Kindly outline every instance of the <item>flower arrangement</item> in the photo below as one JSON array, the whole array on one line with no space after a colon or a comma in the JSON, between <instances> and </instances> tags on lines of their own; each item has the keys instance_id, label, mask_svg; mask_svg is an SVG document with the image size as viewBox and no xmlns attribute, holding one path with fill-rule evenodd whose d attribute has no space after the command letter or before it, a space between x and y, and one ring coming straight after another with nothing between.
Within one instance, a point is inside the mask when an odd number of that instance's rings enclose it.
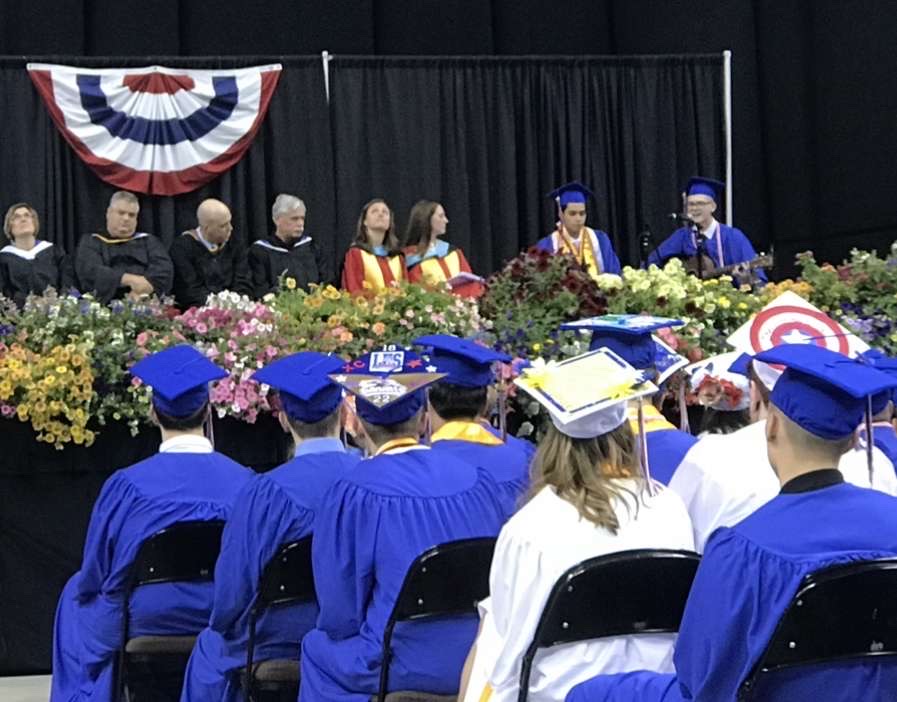
<instances>
[{"instance_id":1,"label":"flower arrangement","mask_svg":"<svg viewBox=\"0 0 897 702\"><path fill-rule=\"evenodd\" d=\"M289 278L283 289L272 301L272 308L281 316L284 329L298 350L308 349L336 353L346 358L358 356L384 343L408 344L417 336L433 333L446 333L469 337L478 335L486 326L480 316L476 301L452 295L447 288L430 288L404 283L382 290L356 295L329 286L312 286L308 292L289 285Z\"/></svg>"},{"instance_id":2,"label":"flower arrangement","mask_svg":"<svg viewBox=\"0 0 897 702\"><path fill-rule=\"evenodd\" d=\"M571 332L559 333L558 328L562 323L585 317L603 314L607 309L606 301L601 289L573 257L565 254L551 254L533 247L511 260L488 280L486 292L480 301L480 313L492 322L491 331L494 337L495 347L514 357L523 359L533 356L560 358L575 356L583 350L578 335ZM605 285L608 290L620 280L617 276L607 275Z\"/></svg>"},{"instance_id":3,"label":"flower arrangement","mask_svg":"<svg viewBox=\"0 0 897 702\"><path fill-rule=\"evenodd\" d=\"M273 411L266 387L250 379L254 372L273 360L294 350L290 339L283 333L280 316L272 307L232 292L225 292L210 295L204 307L190 309L174 319L175 328L185 341L194 345L213 361L229 372L229 376L213 384L210 393L212 407L219 417L231 416L254 424L259 413Z\"/></svg>"}]
</instances>

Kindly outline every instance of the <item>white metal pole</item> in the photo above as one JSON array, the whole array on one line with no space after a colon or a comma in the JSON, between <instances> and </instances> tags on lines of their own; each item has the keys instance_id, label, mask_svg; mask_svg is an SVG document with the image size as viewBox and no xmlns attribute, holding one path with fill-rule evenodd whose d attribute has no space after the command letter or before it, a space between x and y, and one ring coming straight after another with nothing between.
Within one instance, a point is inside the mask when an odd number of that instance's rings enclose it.
<instances>
[{"instance_id":1,"label":"white metal pole","mask_svg":"<svg viewBox=\"0 0 897 702\"><path fill-rule=\"evenodd\" d=\"M328 105L329 103L329 63L332 58L328 51L324 50L321 54L324 76L325 95Z\"/></svg>"},{"instance_id":2,"label":"white metal pole","mask_svg":"<svg viewBox=\"0 0 897 702\"><path fill-rule=\"evenodd\" d=\"M723 55L724 111L725 133L726 167L726 174L725 178L726 184L726 222L729 226L733 226L733 189L732 185L733 177L732 134L732 83L731 64L732 54L731 50L724 50Z\"/></svg>"}]
</instances>

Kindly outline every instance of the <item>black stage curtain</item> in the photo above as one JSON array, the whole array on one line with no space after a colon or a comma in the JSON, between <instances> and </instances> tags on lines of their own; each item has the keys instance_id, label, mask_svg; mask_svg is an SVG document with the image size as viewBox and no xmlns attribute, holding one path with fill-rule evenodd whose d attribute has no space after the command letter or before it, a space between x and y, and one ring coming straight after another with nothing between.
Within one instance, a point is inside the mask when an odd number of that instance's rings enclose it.
<instances>
[{"instance_id":1,"label":"black stage curtain","mask_svg":"<svg viewBox=\"0 0 897 702\"><path fill-rule=\"evenodd\" d=\"M321 59L248 56L235 59L165 57L135 58L104 58L40 57L30 61L90 66L94 68L144 66L155 63L188 68L225 68L279 62L285 66L264 122L248 152L234 167L198 191L174 197L142 197L139 229L156 234L168 243L180 232L195 225L195 210L201 199L218 197L231 205L235 236L249 243L273 229L270 213L274 197L281 192L297 194L308 203L307 231L319 238L326 251L331 249L334 194L329 121ZM61 138L25 69L26 59L0 59L0 145L0 205L3 209L19 199L33 203L40 215L43 235L73 253L81 235L105 227L105 209L115 188L98 179Z\"/></svg>"},{"instance_id":2,"label":"black stage curtain","mask_svg":"<svg viewBox=\"0 0 897 702\"><path fill-rule=\"evenodd\" d=\"M575 179L590 185L598 197L589 208L589 224L610 232L623 263L638 263L638 234L647 223L658 238L673 229L662 215L680 208L679 191L688 175L698 173L720 176L725 173L721 56L630 58L335 58L331 65L330 95L335 152L339 247L347 246L363 203L373 196L384 197L396 211L400 231L412 204L421 197L444 202L450 222L447 237L466 251L475 270L489 272L554 228L556 213L546 194L558 184Z\"/></svg>"},{"instance_id":3,"label":"black stage curtain","mask_svg":"<svg viewBox=\"0 0 897 702\"><path fill-rule=\"evenodd\" d=\"M101 67L163 63L187 67L243 66L280 60L285 67L262 129L242 161L206 187L183 196L142 198L140 228L170 241L177 233L195 224L195 208L202 199L215 195L232 205L236 237L251 241L270 229L270 205L278 191L300 194L309 206L307 228L338 264L351 239L362 203L382 195L396 209L398 230L404 227L410 206L421 197L443 201L451 220L449 238L467 252L475 269L487 274L553 228L556 218L546 193L558 184L578 178L592 187L598 199L590 205L590 224L610 232L623 263L638 263L637 234L648 224L658 240L672 228L661 216L679 207L679 190L689 174L724 174L721 55L631 58L336 58L331 62L328 106L321 60L308 58L245 57L238 60L159 58L56 59L60 62ZM5 114L18 117L0 122L0 143L16 146L0 150L0 204L24 199L34 204L42 217L44 235L72 252L82 234L103 227L106 204L114 188L102 182L79 160L56 131L19 58L0 61L0 98Z\"/></svg>"}]
</instances>

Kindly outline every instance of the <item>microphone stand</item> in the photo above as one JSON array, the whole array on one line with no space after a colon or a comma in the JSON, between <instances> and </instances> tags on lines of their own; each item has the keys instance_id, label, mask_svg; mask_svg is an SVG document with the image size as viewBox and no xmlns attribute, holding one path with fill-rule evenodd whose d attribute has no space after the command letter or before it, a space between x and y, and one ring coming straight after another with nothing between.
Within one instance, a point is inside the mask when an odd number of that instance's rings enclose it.
<instances>
[{"instance_id":1,"label":"microphone stand","mask_svg":"<svg viewBox=\"0 0 897 702\"><path fill-rule=\"evenodd\" d=\"M706 237L701 233L697 224L693 222L691 226L692 232L695 238L697 253L697 275L700 281L704 279L704 258L706 254Z\"/></svg>"},{"instance_id":2,"label":"microphone stand","mask_svg":"<svg viewBox=\"0 0 897 702\"><path fill-rule=\"evenodd\" d=\"M645 223L639 236L640 268L646 268L648 264L648 259L651 253L656 247L654 241L653 235L649 226Z\"/></svg>"}]
</instances>

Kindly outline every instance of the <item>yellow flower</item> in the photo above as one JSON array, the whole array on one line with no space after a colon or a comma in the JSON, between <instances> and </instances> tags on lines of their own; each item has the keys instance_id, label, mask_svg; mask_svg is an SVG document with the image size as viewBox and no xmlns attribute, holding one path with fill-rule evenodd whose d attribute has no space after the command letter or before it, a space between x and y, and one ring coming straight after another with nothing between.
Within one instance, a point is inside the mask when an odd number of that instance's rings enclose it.
<instances>
[{"instance_id":1,"label":"yellow flower","mask_svg":"<svg viewBox=\"0 0 897 702\"><path fill-rule=\"evenodd\" d=\"M68 368L64 365L60 365L55 368L56 373L61 375L66 373L68 372Z\"/></svg>"},{"instance_id":2,"label":"yellow flower","mask_svg":"<svg viewBox=\"0 0 897 702\"><path fill-rule=\"evenodd\" d=\"M321 294L325 298L331 300L339 300L341 297L341 292L331 285L327 285Z\"/></svg>"},{"instance_id":3,"label":"yellow flower","mask_svg":"<svg viewBox=\"0 0 897 702\"><path fill-rule=\"evenodd\" d=\"M740 310L746 310L748 309L748 305L743 302L739 302L737 308Z\"/></svg>"},{"instance_id":4,"label":"yellow flower","mask_svg":"<svg viewBox=\"0 0 897 702\"><path fill-rule=\"evenodd\" d=\"M532 348L533 352L538 353L541 349L541 344L537 342L532 344Z\"/></svg>"},{"instance_id":5,"label":"yellow flower","mask_svg":"<svg viewBox=\"0 0 897 702\"><path fill-rule=\"evenodd\" d=\"M326 323L329 328L334 328L338 326L342 323L342 319L339 315L336 314L329 316Z\"/></svg>"},{"instance_id":6,"label":"yellow flower","mask_svg":"<svg viewBox=\"0 0 897 702\"><path fill-rule=\"evenodd\" d=\"M360 309L368 309L368 302L366 298L362 296L357 296L354 300L355 305Z\"/></svg>"},{"instance_id":7,"label":"yellow flower","mask_svg":"<svg viewBox=\"0 0 897 702\"><path fill-rule=\"evenodd\" d=\"M290 290L294 290L296 287L296 280L292 277L287 277L285 280L285 284L286 288Z\"/></svg>"},{"instance_id":8,"label":"yellow flower","mask_svg":"<svg viewBox=\"0 0 897 702\"><path fill-rule=\"evenodd\" d=\"M721 296L717 299L717 303L722 309L728 309L731 305L731 301L727 297Z\"/></svg>"},{"instance_id":9,"label":"yellow flower","mask_svg":"<svg viewBox=\"0 0 897 702\"><path fill-rule=\"evenodd\" d=\"M304 305L310 308L315 309L319 307L323 304L323 300L317 296L311 296L304 299Z\"/></svg>"}]
</instances>

